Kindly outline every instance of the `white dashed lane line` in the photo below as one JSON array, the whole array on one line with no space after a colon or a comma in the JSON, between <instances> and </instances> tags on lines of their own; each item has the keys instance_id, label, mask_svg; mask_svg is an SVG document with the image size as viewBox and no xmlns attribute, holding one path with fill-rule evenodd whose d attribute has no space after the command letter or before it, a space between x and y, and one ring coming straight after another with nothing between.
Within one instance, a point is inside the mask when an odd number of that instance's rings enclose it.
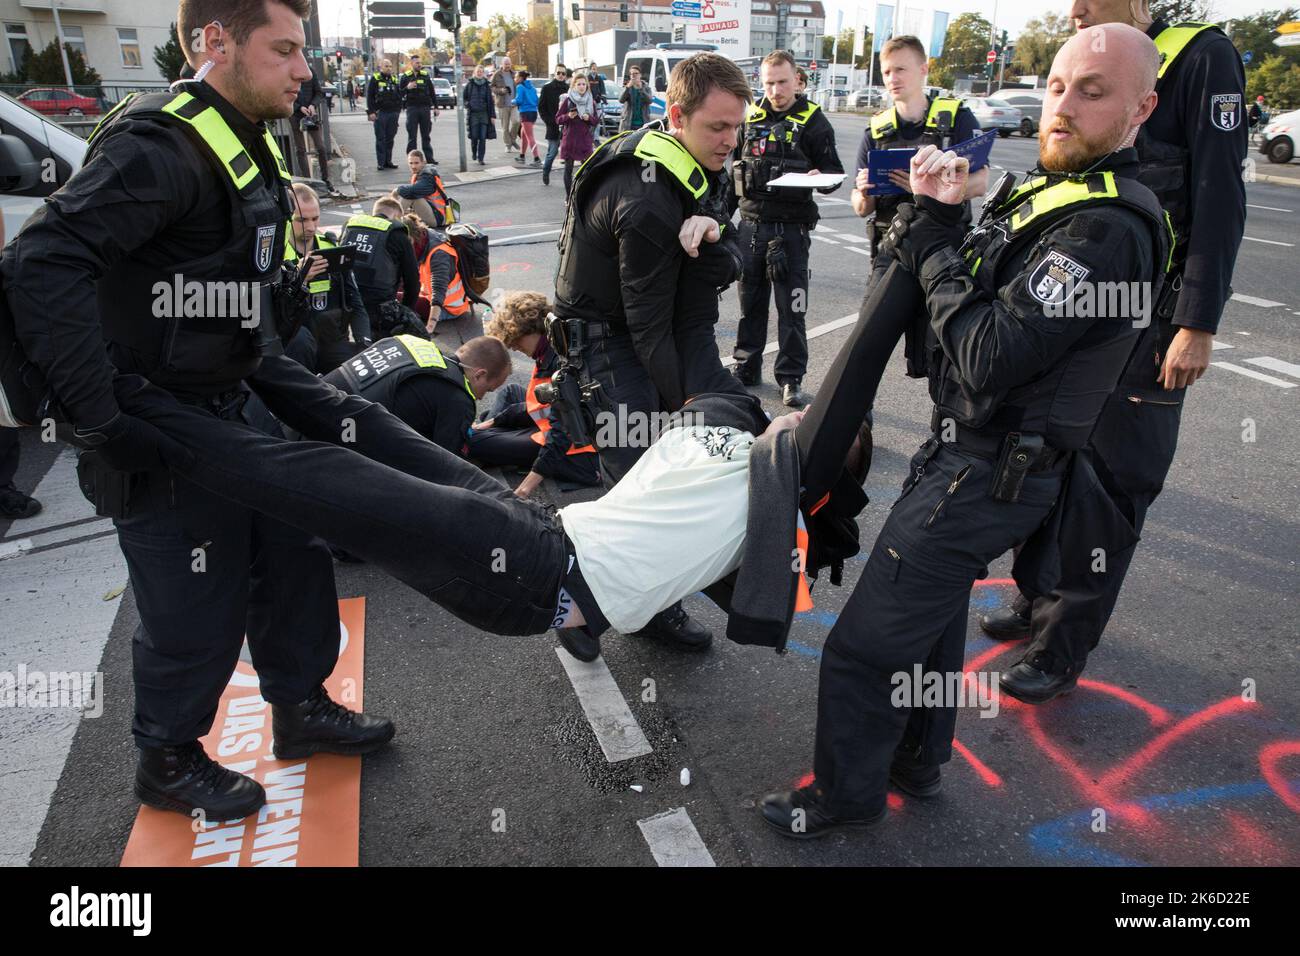
<instances>
[{"instance_id":1,"label":"white dashed lane line","mask_svg":"<svg viewBox=\"0 0 1300 956\"><path fill-rule=\"evenodd\" d=\"M1252 369L1226 362L1212 362L1211 365L1282 388L1290 389L1296 387L1296 383L1291 382L1258 372Z\"/></svg>"},{"instance_id":2,"label":"white dashed lane line","mask_svg":"<svg viewBox=\"0 0 1300 956\"><path fill-rule=\"evenodd\" d=\"M1300 379L1300 364L1291 363L1270 357L1259 357L1244 360L1251 364Z\"/></svg>"},{"instance_id":3,"label":"white dashed lane line","mask_svg":"<svg viewBox=\"0 0 1300 956\"><path fill-rule=\"evenodd\" d=\"M662 867L716 867L715 862L696 829L685 808L676 808L638 821L638 825L658 865Z\"/></svg>"},{"instance_id":4,"label":"white dashed lane line","mask_svg":"<svg viewBox=\"0 0 1300 956\"><path fill-rule=\"evenodd\" d=\"M579 661L562 648L556 648L556 653L570 680L584 712L607 760L613 763L652 753L653 749L626 703L603 658L588 663Z\"/></svg>"}]
</instances>

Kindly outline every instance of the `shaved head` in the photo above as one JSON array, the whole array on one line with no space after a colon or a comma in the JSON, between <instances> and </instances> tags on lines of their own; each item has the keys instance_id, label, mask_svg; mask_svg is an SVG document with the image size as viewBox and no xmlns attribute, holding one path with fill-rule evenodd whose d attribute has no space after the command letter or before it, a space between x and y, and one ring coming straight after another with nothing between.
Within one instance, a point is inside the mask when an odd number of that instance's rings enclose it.
<instances>
[{"instance_id":1,"label":"shaved head","mask_svg":"<svg viewBox=\"0 0 1300 956\"><path fill-rule=\"evenodd\" d=\"M1046 170L1079 173L1113 151L1133 144L1139 126L1151 115L1156 103L1154 88L1160 60L1153 42L1142 31L1123 23L1113 22L1087 28L1073 35L1057 53L1049 73L1039 133L1040 161Z\"/></svg>"}]
</instances>

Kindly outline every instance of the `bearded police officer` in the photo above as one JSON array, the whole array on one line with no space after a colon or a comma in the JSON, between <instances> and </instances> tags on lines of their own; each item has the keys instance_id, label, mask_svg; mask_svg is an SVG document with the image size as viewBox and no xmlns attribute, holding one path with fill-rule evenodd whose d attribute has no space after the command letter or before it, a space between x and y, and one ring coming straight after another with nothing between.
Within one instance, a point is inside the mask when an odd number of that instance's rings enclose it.
<instances>
[{"instance_id":1,"label":"bearded police officer","mask_svg":"<svg viewBox=\"0 0 1300 956\"><path fill-rule=\"evenodd\" d=\"M351 268L333 268L323 257L310 255L316 250L334 248L337 244L319 232L320 206L314 190L302 183L294 183L292 189L295 207L286 239L284 258L285 264L296 268L303 257L310 259L301 281L306 284L305 294L293 322L308 330L314 341L314 359L308 367L317 372L327 372L337 367L358 350L370 344L372 338L370 321Z\"/></svg>"},{"instance_id":2,"label":"bearded police officer","mask_svg":"<svg viewBox=\"0 0 1300 956\"><path fill-rule=\"evenodd\" d=\"M383 59L380 63L380 69L368 79L365 93L367 119L373 124L378 172L399 168L392 161L393 144L397 133L399 116L402 104L402 92L397 78L393 75L391 60Z\"/></svg>"},{"instance_id":3,"label":"bearded police officer","mask_svg":"<svg viewBox=\"0 0 1300 956\"><path fill-rule=\"evenodd\" d=\"M988 205L984 222L961 241L967 159L926 146L912 159L910 185L917 203L899 207L885 247L896 260L868 301L882 307L894 285L918 283L932 337L930 381L936 432L912 460L909 478L882 528L859 582L826 641L820 675L814 781L801 789L768 795L759 806L765 822L787 836L809 839L842 826L869 826L885 816L888 785L923 798L939 791L939 765L950 757L956 700L923 698L920 685L900 694L899 676L949 688L961 677L970 588L1000 553L1035 534L1055 509L1068 471L1070 496L1096 479L1082 450L1140 335L1132 316L1073 315L1067 308L1088 282L1148 283L1159 288L1171 243L1166 223L1154 195L1137 181L1137 153L1124 145L1152 112L1158 57L1152 42L1130 26L1114 24L1081 32L1064 45L1052 65L1043 111L1042 171Z\"/></svg>"},{"instance_id":4,"label":"bearded police officer","mask_svg":"<svg viewBox=\"0 0 1300 956\"><path fill-rule=\"evenodd\" d=\"M975 137L980 128L973 114L956 99L927 95L924 89L929 67L926 52L920 41L914 36L896 36L885 41L880 50L881 73L886 87L893 101L892 105L873 117L860 145L857 160L858 170L850 201L857 216L873 216L867 225L872 259L871 281L876 281L888 266L888 258L879 255L879 248L899 203L908 201L909 177L906 171L892 171L890 179L904 194L874 195L879 188L868 181L868 155L870 151L934 145L942 150ZM970 224L970 198L984 193L987 188L988 168L983 167L968 176L963 222Z\"/></svg>"},{"instance_id":5,"label":"bearded police officer","mask_svg":"<svg viewBox=\"0 0 1300 956\"><path fill-rule=\"evenodd\" d=\"M687 382L716 381L717 377L692 366L711 361L721 370L715 349L692 347L689 357L683 341L696 341L679 328L676 301L686 255L678 238L684 224L712 208L706 201L712 190L726 188L722 175L751 94L745 76L728 58L706 52L686 59L673 70L667 93L669 132L650 128L624 133L604 143L581 168L575 178L559 248L554 314L581 337L582 373L598 384L609 405L608 425L589 437L567 429L581 445L593 439L599 447L602 470L609 485L621 479L653 439L651 424L656 413L680 409L688 397ZM642 633L690 650L705 650L711 643L712 633L690 620L679 603L658 614ZM592 660L599 652L599 643L578 647L579 631L564 640L575 656ZM727 231L713 224L713 239ZM557 352L568 348L556 340Z\"/></svg>"},{"instance_id":6,"label":"bearded police officer","mask_svg":"<svg viewBox=\"0 0 1300 956\"><path fill-rule=\"evenodd\" d=\"M114 109L92 134L85 165L35 213L25 230L6 248L0 270L22 350L44 374L84 453L78 469L85 492L115 522L141 621L133 643L137 796L151 806L222 820L242 818L266 801L261 783L212 762L198 741L210 728L246 634L263 696L271 704L275 754L288 760L321 751L360 754L384 745L395 733L391 723L347 710L329 699L322 684L336 663L340 631L332 562L322 541L212 495L165 468L188 456L145 422L121 412L118 402L131 372L236 428L248 382L276 414L314 439L340 441L345 421L354 421L358 450L394 461L410 441L427 444L381 409L328 387L280 352L277 322L285 232L291 213L286 166L264 121L289 115L298 86L308 78L302 21L310 12L307 0L182 0L177 19L182 48L196 58L197 76L168 92L134 95ZM58 290L60 308L49 308L51 289Z\"/></svg>"},{"instance_id":7,"label":"bearded police officer","mask_svg":"<svg viewBox=\"0 0 1300 956\"><path fill-rule=\"evenodd\" d=\"M1185 391L1207 370L1222 311L1231 293L1230 283L1247 212L1242 165L1249 145L1244 106L1244 75L1239 53L1219 28L1211 24L1152 21L1145 0L1077 0L1069 13L1079 30L1098 24L1119 22L1141 29L1154 41L1161 57L1155 113L1141 128L1136 144L1142 166L1141 181L1152 189L1171 218L1177 235L1169 282L1127 372L1101 416L1091 445L1105 489L1139 535L1148 509L1159 494L1174 457ZM1134 552L1132 548L1108 547L1104 572L1086 563L1045 594L1020 598L1012 607L981 619L983 630L997 639L1033 638L1024 655L1001 679L1002 689L1025 702L1040 703L1074 687L1113 610Z\"/></svg>"},{"instance_id":8,"label":"bearded police officer","mask_svg":"<svg viewBox=\"0 0 1300 956\"><path fill-rule=\"evenodd\" d=\"M843 173L835 145L834 130L819 107L796 94L796 63L789 53L780 49L765 57L760 68L765 98L746 112L743 142L736 148L733 176L741 217L738 238L744 262L738 293L742 312L734 352L736 377L745 385L758 385L767 333L769 305L774 289L778 316L778 351L773 370L785 404L792 407L804 404L798 388L807 368L806 318L809 292L809 235L820 217L810 189L767 186L768 182L786 173ZM828 193L838 187L827 187L818 191Z\"/></svg>"}]
</instances>

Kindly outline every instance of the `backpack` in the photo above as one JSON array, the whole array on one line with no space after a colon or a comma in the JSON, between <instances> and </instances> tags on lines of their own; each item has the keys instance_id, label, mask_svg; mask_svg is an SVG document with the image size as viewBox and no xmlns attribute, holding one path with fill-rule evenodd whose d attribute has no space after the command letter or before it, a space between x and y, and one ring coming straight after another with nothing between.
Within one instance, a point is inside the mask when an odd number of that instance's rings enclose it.
<instances>
[{"instance_id":1,"label":"backpack","mask_svg":"<svg viewBox=\"0 0 1300 956\"><path fill-rule=\"evenodd\" d=\"M468 297L479 304L491 305L482 295L490 285L490 252L488 236L474 224L459 222L445 228L445 235L456 251L461 278Z\"/></svg>"}]
</instances>

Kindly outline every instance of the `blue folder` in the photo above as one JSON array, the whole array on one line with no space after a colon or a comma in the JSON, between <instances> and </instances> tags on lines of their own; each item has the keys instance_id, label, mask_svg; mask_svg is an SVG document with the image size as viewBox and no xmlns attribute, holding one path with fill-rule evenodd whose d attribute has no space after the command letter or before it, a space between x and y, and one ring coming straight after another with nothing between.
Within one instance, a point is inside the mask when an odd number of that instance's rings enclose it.
<instances>
[{"instance_id":1,"label":"blue folder","mask_svg":"<svg viewBox=\"0 0 1300 956\"><path fill-rule=\"evenodd\" d=\"M914 147L872 150L868 154L868 169L869 183L878 184L882 188L873 189L870 196L904 195L906 191L892 184L889 179L889 172L896 169L906 171L910 170L910 160L918 150ZM971 173L987 165L991 149L996 136L995 129L979 134L969 140L953 145L950 149L959 155L969 157Z\"/></svg>"}]
</instances>

